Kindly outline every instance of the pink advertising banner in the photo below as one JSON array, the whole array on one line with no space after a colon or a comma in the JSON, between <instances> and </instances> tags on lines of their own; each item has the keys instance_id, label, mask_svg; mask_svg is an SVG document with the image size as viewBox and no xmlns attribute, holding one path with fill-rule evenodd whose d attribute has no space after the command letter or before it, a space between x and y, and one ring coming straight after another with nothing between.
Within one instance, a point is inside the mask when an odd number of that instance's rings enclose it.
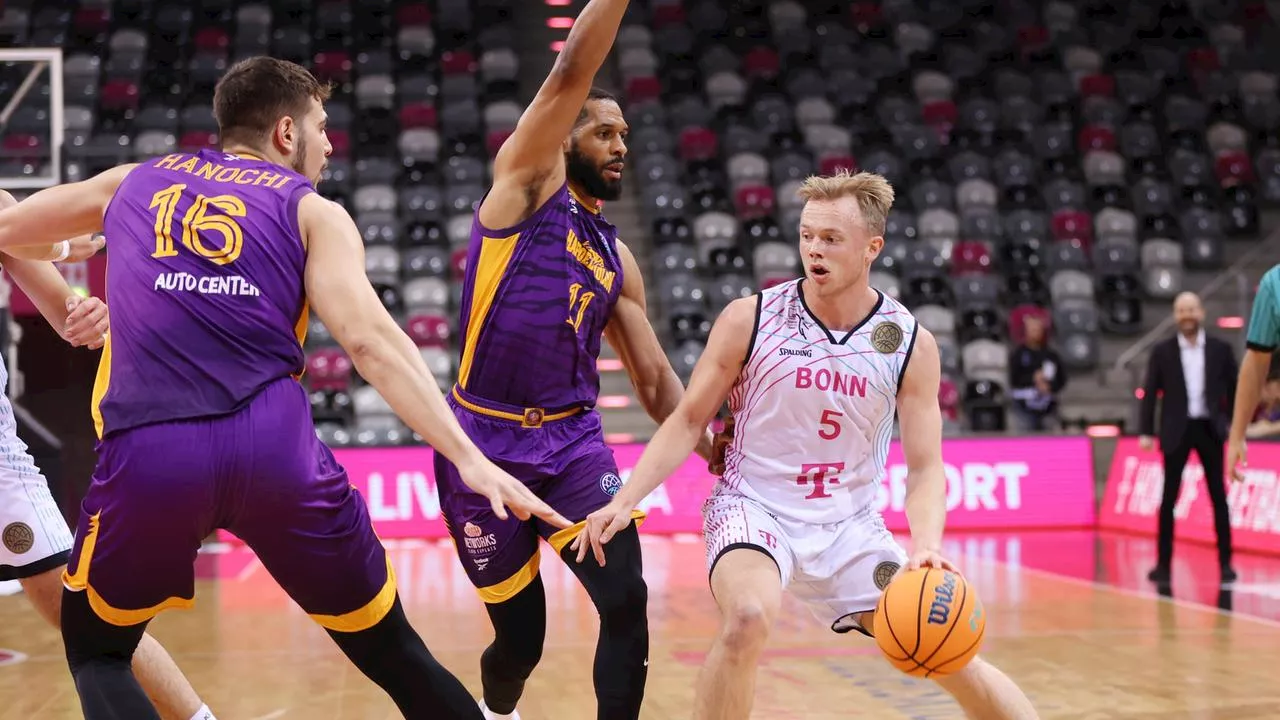
<instances>
[{"instance_id":1,"label":"pink advertising banner","mask_svg":"<svg viewBox=\"0 0 1280 720\"><path fill-rule=\"evenodd\" d=\"M1095 522L1091 445L1085 437L1054 438L946 439L944 445L949 530L987 530L1017 528L1091 527ZM429 448L335 449L336 458L347 468L351 482L364 496L379 536L386 538L433 538L446 536L432 470L433 453ZM641 505L648 514L643 531L657 533L699 533L702 527L701 506L714 482L701 459L693 456ZM894 441L877 502L890 530L907 530L904 511L907 471L898 442ZM644 444L622 444L613 447L625 483L644 449Z\"/></svg>"},{"instance_id":2,"label":"pink advertising banner","mask_svg":"<svg viewBox=\"0 0 1280 720\"><path fill-rule=\"evenodd\" d=\"M1162 457L1158 450L1143 451L1135 438L1120 439L1108 474L1107 485L1100 513L1100 526L1106 529L1131 531L1155 535L1164 482ZM1276 480L1280 465L1280 443L1251 442L1248 447L1249 467L1244 482L1227 484L1233 545L1236 549L1280 553L1280 483ZM1194 454L1184 469L1182 486L1175 510L1175 533L1177 538L1210 543L1216 542L1211 503L1205 482L1204 469Z\"/></svg>"}]
</instances>

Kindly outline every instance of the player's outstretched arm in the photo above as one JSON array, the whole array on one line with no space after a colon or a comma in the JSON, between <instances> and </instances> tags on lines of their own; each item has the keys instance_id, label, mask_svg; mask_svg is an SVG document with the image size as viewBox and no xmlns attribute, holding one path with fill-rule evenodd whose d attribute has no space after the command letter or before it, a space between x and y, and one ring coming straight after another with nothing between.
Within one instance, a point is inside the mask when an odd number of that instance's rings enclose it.
<instances>
[{"instance_id":1,"label":"player's outstretched arm","mask_svg":"<svg viewBox=\"0 0 1280 720\"><path fill-rule=\"evenodd\" d=\"M465 434L442 396L435 380L412 342L383 307L365 273L363 240L353 221L343 208L312 193L299 202L299 226L307 244L306 293L309 303L350 357L359 374L378 390L401 419L456 466L464 482L475 491L490 498L496 515L506 518L505 504L522 519L536 514L560 529L572 524L545 504L523 485L491 463Z\"/></svg>"},{"instance_id":2,"label":"player's outstretched arm","mask_svg":"<svg viewBox=\"0 0 1280 720\"><path fill-rule=\"evenodd\" d=\"M899 388L897 402L900 441L907 466L905 508L912 540L912 555L907 570L927 564L937 567L949 566L941 557L941 546L946 516L946 482L942 454L942 420L938 397L941 374L939 350L933 335L922 327L917 327L917 337Z\"/></svg>"},{"instance_id":3,"label":"player's outstretched arm","mask_svg":"<svg viewBox=\"0 0 1280 720\"><path fill-rule=\"evenodd\" d=\"M741 371L751 340L759 298L755 296L732 301L725 309L715 323L704 351L695 367L688 386L675 409L663 423L650 441L627 482L608 506L588 516L583 530L571 545L581 563L590 545L600 565L605 563L603 545L630 522L632 510L686 460L706 431L708 425L725 401Z\"/></svg>"},{"instance_id":4,"label":"player's outstretched arm","mask_svg":"<svg viewBox=\"0 0 1280 720\"><path fill-rule=\"evenodd\" d=\"M23 201L0 210L0 249L6 249L39 246L42 252L57 254L60 249L54 248L68 238L76 238L102 231L104 212L120 184L136 164L130 164L113 168L84 181L51 187L40 191ZM9 202L13 202L12 196L6 193Z\"/></svg>"},{"instance_id":5,"label":"player's outstretched arm","mask_svg":"<svg viewBox=\"0 0 1280 720\"><path fill-rule=\"evenodd\" d=\"M1280 268L1276 265L1263 276L1252 307L1247 335L1246 353L1240 365L1234 396L1233 416L1228 441L1226 472L1235 481L1243 480L1246 462L1246 432L1259 403L1262 387L1269 372L1273 353L1280 342Z\"/></svg>"},{"instance_id":6,"label":"player's outstretched arm","mask_svg":"<svg viewBox=\"0 0 1280 720\"><path fill-rule=\"evenodd\" d=\"M0 253L4 268L15 282L32 301L53 329L74 347L85 346L91 349L98 349L104 344L109 325L109 316L107 307L100 299L92 297L84 298L75 293L52 262L15 259L5 253Z\"/></svg>"},{"instance_id":7,"label":"player's outstretched arm","mask_svg":"<svg viewBox=\"0 0 1280 720\"><path fill-rule=\"evenodd\" d=\"M614 308L605 332L606 339L618 354L627 372L640 403L650 417L661 425L676 408L684 393L684 387L674 370L649 320L644 281L639 267L631 251L619 241L618 246L624 279L620 297ZM712 451L712 434L706 429L695 450L704 459L710 460Z\"/></svg>"},{"instance_id":8,"label":"player's outstretched arm","mask_svg":"<svg viewBox=\"0 0 1280 720\"><path fill-rule=\"evenodd\" d=\"M565 179L562 145L571 132L587 98L596 75L611 50L629 0L590 0L577 18L553 67L537 94L522 115L514 132L505 142L495 158L493 187L479 209L479 219L487 228L505 228L519 223L546 201Z\"/></svg>"}]
</instances>

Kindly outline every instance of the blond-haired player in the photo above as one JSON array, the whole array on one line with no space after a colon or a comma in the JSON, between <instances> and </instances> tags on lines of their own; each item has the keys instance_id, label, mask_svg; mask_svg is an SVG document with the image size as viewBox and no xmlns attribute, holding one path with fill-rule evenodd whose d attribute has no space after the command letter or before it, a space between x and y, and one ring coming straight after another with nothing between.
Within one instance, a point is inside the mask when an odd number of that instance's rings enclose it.
<instances>
[{"instance_id":1,"label":"blond-haired player","mask_svg":"<svg viewBox=\"0 0 1280 720\"><path fill-rule=\"evenodd\" d=\"M698 679L695 718L744 719L750 715L758 660L787 587L836 633L857 630L870 636L875 608L881 591L902 567L952 567L940 554L945 517L945 481L941 454L940 363L936 341L899 302L870 287L867 273L884 244L882 233L895 193L885 178L867 173L808 178L799 194L804 201L799 246L805 277L731 303L718 319L679 407L655 434L629 480L610 505L589 517L574 546L582 559L590 547L603 563L602 545L629 521L631 510L685 460L727 397L736 432L726 451L723 475L703 507L710 585L722 614L722 627ZM979 658L960 672L937 680L973 718L1035 718L1037 712L1012 680ZM913 544L910 557L895 543L874 506L897 415L908 472L906 506Z\"/></svg>"}]
</instances>

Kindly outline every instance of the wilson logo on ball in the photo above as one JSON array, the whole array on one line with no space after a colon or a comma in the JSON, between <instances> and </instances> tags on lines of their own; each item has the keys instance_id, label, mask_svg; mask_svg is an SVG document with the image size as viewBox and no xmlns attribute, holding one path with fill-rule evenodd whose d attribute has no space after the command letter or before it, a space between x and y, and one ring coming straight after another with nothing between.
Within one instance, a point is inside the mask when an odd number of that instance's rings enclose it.
<instances>
[{"instance_id":1,"label":"wilson logo on ball","mask_svg":"<svg viewBox=\"0 0 1280 720\"><path fill-rule=\"evenodd\" d=\"M949 623L949 618L955 596L956 582L956 574L947 572L942 583L936 586L933 600L931 604L927 622L931 624L945 625Z\"/></svg>"}]
</instances>

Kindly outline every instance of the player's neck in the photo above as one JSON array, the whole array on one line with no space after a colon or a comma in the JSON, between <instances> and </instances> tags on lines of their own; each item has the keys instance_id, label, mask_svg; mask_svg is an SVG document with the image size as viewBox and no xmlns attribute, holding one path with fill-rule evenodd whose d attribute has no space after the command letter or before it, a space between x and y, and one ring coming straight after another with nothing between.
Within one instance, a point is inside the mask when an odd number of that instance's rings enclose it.
<instances>
[{"instance_id":1,"label":"player's neck","mask_svg":"<svg viewBox=\"0 0 1280 720\"><path fill-rule=\"evenodd\" d=\"M281 159L266 151L241 143L230 143L222 147L222 151L229 154L261 160L284 166L285 164Z\"/></svg>"},{"instance_id":2,"label":"player's neck","mask_svg":"<svg viewBox=\"0 0 1280 720\"><path fill-rule=\"evenodd\" d=\"M832 293L819 293L816 284L804 280L801 286L806 307L823 325L833 332L847 331L865 320L879 302L879 294L866 283L860 283Z\"/></svg>"},{"instance_id":3,"label":"player's neck","mask_svg":"<svg viewBox=\"0 0 1280 720\"><path fill-rule=\"evenodd\" d=\"M601 200L592 196L576 183L569 181L568 186L571 193L578 203L590 209L597 210L603 205Z\"/></svg>"}]
</instances>

